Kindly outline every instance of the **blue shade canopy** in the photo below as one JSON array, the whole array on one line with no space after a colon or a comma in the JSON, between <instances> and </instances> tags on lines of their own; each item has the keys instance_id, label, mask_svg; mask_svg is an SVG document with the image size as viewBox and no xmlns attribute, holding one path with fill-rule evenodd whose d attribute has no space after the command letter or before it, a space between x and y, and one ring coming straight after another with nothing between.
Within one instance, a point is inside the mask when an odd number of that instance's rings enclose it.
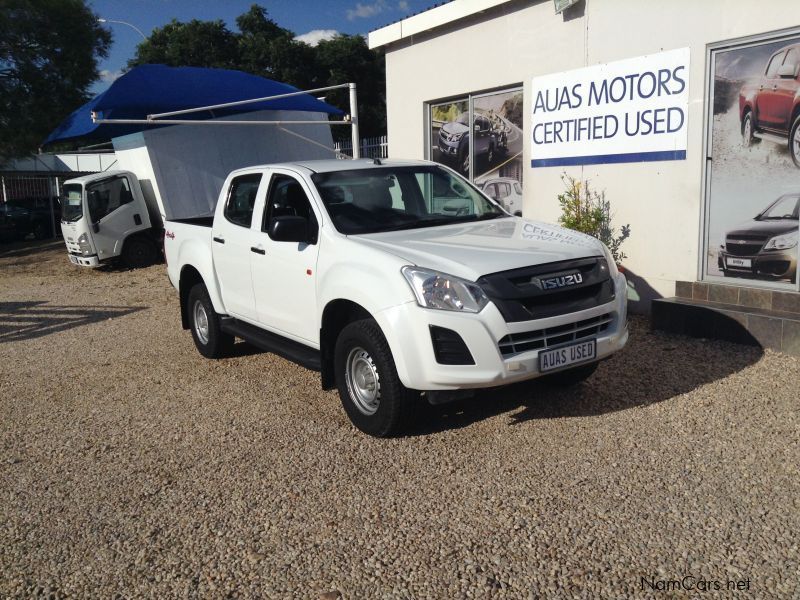
<instances>
[{"instance_id":1,"label":"blue shade canopy","mask_svg":"<svg viewBox=\"0 0 800 600\"><path fill-rule=\"evenodd\" d=\"M133 69L118 79L106 90L68 116L47 138L43 144L78 138L101 139L105 140L150 128L155 126L139 124L96 124L91 121L92 110L104 119L144 119L150 114L174 111L294 92L299 90L289 85L239 71L193 67L170 67L162 65L143 65ZM176 117L182 119L204 119L260 110L303 111L342 115L342 111L309 95L296 96L250 104L209 112L193 113Z\"/></svg>"}]
</instances>

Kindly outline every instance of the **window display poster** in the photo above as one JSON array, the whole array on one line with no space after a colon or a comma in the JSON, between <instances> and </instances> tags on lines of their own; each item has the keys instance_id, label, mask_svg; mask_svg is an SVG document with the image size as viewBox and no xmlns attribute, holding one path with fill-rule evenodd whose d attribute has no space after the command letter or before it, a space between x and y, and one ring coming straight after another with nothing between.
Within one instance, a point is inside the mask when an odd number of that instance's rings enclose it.
<instances>
[{"instance_id":1,"label":"window display poster","mask_svg":"<svg viewBox=\"0 0 800 600\"><path fill-rule=\"evenodd\" d=\"M798 233L798 205L800 201L800 62L800 35L793 38L746 45L713 51L711 66L711 139L709 147L706 241L706 275L743 280L757 280L775 283L776 287L795 287L797 279Z\"/></svg>"}]
</instances>

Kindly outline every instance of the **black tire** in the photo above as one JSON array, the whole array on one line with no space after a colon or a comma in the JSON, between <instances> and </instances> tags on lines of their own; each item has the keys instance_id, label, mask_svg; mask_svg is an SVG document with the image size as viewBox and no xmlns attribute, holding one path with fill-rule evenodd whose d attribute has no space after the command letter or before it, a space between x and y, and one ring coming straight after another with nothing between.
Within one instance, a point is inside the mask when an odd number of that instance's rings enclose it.
<instances>
[{"instance_id":1,"label":"black tire","mask_svg":"<svg viewBox=\"0 0 800 600\"><path fill-rule=\"evenodd\" d=\"M744 147L749 147L759 142L759 139L754 137L755 129L755 125L752 111L750 111L745 114L741 127L742 139Z\"/></svg>"},{"instance_id":2,"label":"black tire","mask_svg":"<svg viewBox=\"0 0 800 600\"><path fill-rule=\"evenodd\" d=\"M458 166L460 171L462 175L469 175L469 153L467 148L460 153L458 161Z\"/></svg>"},{"instance_id":3,"label":"black tire","mask_svg":"<svg viewBox=\"0 0 800 600\"><path fill-rule=\"evenodd\" d=\"M596 370L599 364L598 362L594 362L551 374L541 378L542 382L552 385L564 387L572 386L581 383L590 377Z\"/></svg>"},{"instance_id":4,"label":"black tire","mask_svg":"<svg viewBox=\"0 0 800 600\"><path fill-rule=\"evenodd\" d=\"M343 407L351 421L359 430L371 436L381 438L396 434L412 422L419 404L419 393L406 388L399 379L389 346L377 323L370 318L353 322L344 327L336 341L334 359L336 384ZM364 390L371 384L375 387L367 393L375 392L376 399L371 403L358 393L358 389ZM358 386L359 375L368 375L361 379L362 386Z\"/></svg>"},{"instance_id":5,"label":"black tire","mask_svg":"<svg viewBox=\"0 0 800 600\"><path fill-rule=\"evenodd\" d=\"M235 340L234 336L222 331L219 316L215 311L204 283L198 283L191 288L187 300L187 308L190 327L193 339L198 351L207 358L219 358L229 355L232 350ZM201 315L205 315L205 326L203 325Z\"/></svg>"},{"instance_id":6,"label":"black tire","mask_svg":"<svg viewBox=\"0 0 800 600\"><path fill-rule=\"evenodd\" d=\"M795 119L790 131L789 140L789 152L796 167L800 168L800 114Z\"/></svg>"},{"instance_id":7,"label":"black tire","mask_svg":"<svg viewBox=\"0 0 800 600\"><path fill-rule=\"evenodd\" d=\"M129 268L134 269L146 267L155 263L158 255L158 251L154 242L146 237L138 236L132 237L125 241L121 256L122 262Z\"/></svg>"}]
</instances>

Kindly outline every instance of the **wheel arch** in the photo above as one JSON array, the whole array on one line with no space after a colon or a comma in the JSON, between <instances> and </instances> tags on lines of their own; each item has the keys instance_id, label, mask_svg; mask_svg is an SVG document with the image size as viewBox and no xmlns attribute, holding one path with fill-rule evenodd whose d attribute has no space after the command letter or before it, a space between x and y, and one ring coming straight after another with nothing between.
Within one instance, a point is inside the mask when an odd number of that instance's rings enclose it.
<instances>
[{"instance_id":1,"label":"wheel arch","mask_svg":"<svg viewBox=\"0 0 800 600\"><path fill-rule=\"evenodd\" d=\"M330 300L326 305L322 313L320 332L321 378L322 389L326 390L335 388L334 353L336 341L341 331L352 322L364 319L373 319L374 317L366 308L354 301L341 298Z\"/></svg>"},{"instance_id":2,"label":"wheel arch","mask_svg":"<svg viewBox=\"0 0 800 600\"><path fill-rule=\"evenodd\" d=\"M188 302L189 291L198 283L206 284L198 270L194 267L190 265L186 265L181 269L179 283L179 292L182 328L186 330L190 328L190 324Z\"/></svg>"}]
</instances>

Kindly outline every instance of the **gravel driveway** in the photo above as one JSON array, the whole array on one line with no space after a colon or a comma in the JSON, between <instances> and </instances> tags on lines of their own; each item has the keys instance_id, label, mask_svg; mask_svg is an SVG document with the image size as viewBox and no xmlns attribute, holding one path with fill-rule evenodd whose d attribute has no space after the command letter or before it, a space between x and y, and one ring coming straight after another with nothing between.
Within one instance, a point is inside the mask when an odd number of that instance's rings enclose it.
<instances>
[{"instance_id":1,"label":"gravel driveway","mask_svg":"<svg viewBox=\"0 0 800 600\"><path fill-rule=\"evenodd\" d=\"M603 364L591 380L570 392L531 383L483 393L474 400L428 410L420 427L404 439L375 440L358 433L347 421L335 392L320 392L317 375L240 343L236 357L218 361L203 360L180 325L177 298L161 265L133 272L80 270L69 266L60 242L37 247L0 246L0 597L26 597L40 593L77 597L425 598L732 597L727 582L741 586L737 597L799 598L800 478L799 360L760 349L651 333L645 320L633 320L629 348Z\"/></svg>"}]
</instances>

